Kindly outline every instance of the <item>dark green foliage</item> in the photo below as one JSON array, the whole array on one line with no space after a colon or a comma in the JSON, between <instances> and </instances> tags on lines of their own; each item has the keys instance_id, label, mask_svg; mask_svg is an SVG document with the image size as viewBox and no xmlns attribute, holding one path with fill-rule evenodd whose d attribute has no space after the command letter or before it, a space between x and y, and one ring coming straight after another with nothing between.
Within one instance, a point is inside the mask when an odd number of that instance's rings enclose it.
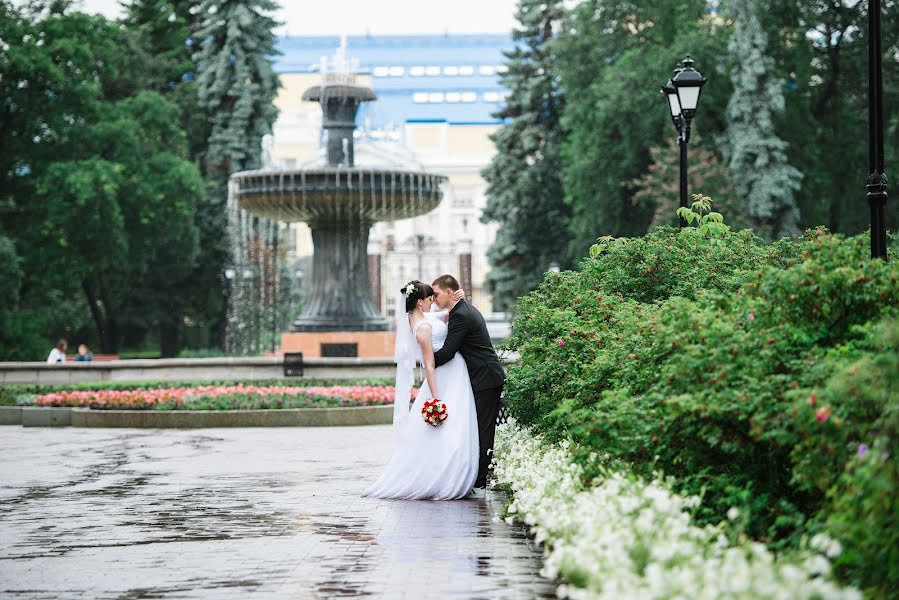
<instances>
[{"instance_id":1,"label":"dark green foliage","mask_svg":"<svg viewBox=\"0 0 899 600\"><path fill-rule=\"evenodd\" d=\"M844 544L846 551L835 561L837 572L867 591L871 598L889 598L899 587L899 503L896 496L899 485L899 470L896 459L899 454L899 320L893 318L872 329L874 351L866 353L858 360L838 369L822 390L814 390L816 404L810 405L811 395L800 394L797 410L805 414L803 434L809 436L795 449L793 459L797 465L795 477L797 482L827 492L828 498L820 517L826 520L825 529ZM809 412L828 410L830 417L824 424L808 419ZM818 429L824 429L827 435L816 435Z\"/></svg>"},{"instance_id":2,"label":"dark green foliage","mask_svg":"<svg viewBox=\"0 0 899 600\"><path fill-rule=\"evenodd\" d=\"M224 326L226 315L224 267L230 258L231 244L227 229L227 182L231 173L261 167L261 139L271 131L278 112L273 103L280 82L272 67L272 58L276 55L274 29L279 24L268 15L278 8L272 0L204 0L198 5L199 28L195 36L198 42L193 59L197 65L196 93L199 109L205 116L205 123L189 123L192 127L204 129L207 136L199 158L207 183L206 198L198 210L202 252L199 267L192 278L191 292L198 306L205 306L216 323L216 341L224 342Z\"/></svg>"},{"instance_id":3,"label":"dark green foliage","mask_svg":"<svg viewBox=\"0 0 899 600\"><path fill-rule=\"evenodd\" d=\"M895 363L895 342L884 342L884 328L895 328L899 317L899 272L893 263L870 259L868 237L841 238L823 230L808 233L798 244L788 240L767 244L749 232L714 231L702 237L691 227L683 231L662 228L642 238L600 240L595 259L586 260L578 271L549 276L539 289L520 301L510 345L522 355L510 369L507 394L514 415L555 438L573 438L586 465L589 452L605 453L647 477L657 469L675 477L681 492L705 495L696 517L702 523L718 523L732 505L748 512L747 533L774 546L797 543L802 533L820 529L846 496L827 497L862 440L872 446L879 435L897 443L887 425L896 409L896 378L875 375L854 381L854 395L845 387L854 362L878 364L883 374ZM883 585L883 577L866 572L857 559L847 559L846 576L863 578L869 585ZM886 522L892 514L874 501L860 509L868 520ZM886 537L853 550L868 558L885 547ZM844 522L845 533L833 528L847 548L856 534ZM895 485L894 471L889 471L877 485ZM846 479L843 490L863 484Z\"/></svg>"},{"instance_id":4,"label":"dark green foliage","mask_svg":"<svg viewBox=\"0 0 899 600\"><path fill-rule=\"evenodd\" d=\"M543 2L535 0L520 0L516 15L520 26L512 33L517 47L506 54L508 71L501 76L501 83L511 91L505 106L498 116L508 118L507 123L490 137L499 150L483 173L488 185L488 201L481 219L500 223L496 240L487 253L492 266L487 279L493 293L493 305L498 310L504 310L518 297L536 288L549 265L554 262L566 269L570 264L569 243L570 209L565 203L561 179L561 115L564 103L550 50L554 28L563 16L562 1Z\"/></svg>"},{"instance_id":5,"label":"dark green foliage","mask_svg":"<svg viewBox=\"0 0 899 600\"><path fill-rule=\"evenodd\" d=\"M702 91L701 115L696 119L705 136L710 140L724 131L724 110L731 88L721 57L731 31L727 24L708 18L706 0L680 0L673 4L644 1L623 3L611 0L588 0L571 9L555 46L556 69L566 101L562 121L566 133L563 145L563 175L566 198L572 208L572 245L574 256L580 256L598 235L640 235L646 232L655 211L652 201L634 206L635 183L647 173L651 159L650 150L674 135L673 127L658 90L687 52L692 54L697 68L713 82ZM722 190L703 189L704 193L719 197Z\"/></svg>"},{"instance_id":6,"label":"dark green foliage","mask_svg":"<svg viewBox=\"0 0 899 600\"><path fill-rule=\"evenodd\" d=\"M49 352L49 346L44 340L41 334L42 329L46 324L41 320L45 317L41 312L23 310L19 303L20 289L24 274L21 267L22 260L18 255L11 239L0 234L0 282L4 282L0 287L0 357L6 357L6 360L25 360Z\"/></svg>"}]
</instances>

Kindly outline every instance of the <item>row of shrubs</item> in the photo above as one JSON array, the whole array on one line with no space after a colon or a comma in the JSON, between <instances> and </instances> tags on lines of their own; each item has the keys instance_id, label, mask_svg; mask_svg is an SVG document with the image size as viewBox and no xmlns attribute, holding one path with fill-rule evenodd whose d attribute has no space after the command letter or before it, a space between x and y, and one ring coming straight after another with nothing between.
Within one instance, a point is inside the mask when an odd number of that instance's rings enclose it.
<instances>
[{"instance_id":1,"label":"row of shrubs","mask_svg":"<svg viewBox=\"0 0 899 600\"><path fill-rule=\"evenodd\" d=\"M838 576L879 598L899 588L899 335L899 270L894 263L870 258L868 235L845 238L818 228L799 239L767 243L747 230L735 232L718 225L704 229L661 228L639 239L601 239L577 271L550 274L539 289L519 301L512 336L505 344L521 356L510 369L506 397L517 420L552 440L570 439L587 481L599 475L592 453L610 456L609 461L649 479L658 471L675 478L678 493L704 498L695 515L699 525L721 523L730 507L739 507L747 534L774 549L799 547L802 538L822 532L837 538L846 550L834 563ZM896 257L899 245L893 237L889 253Z\"/></svg>"}]
</instances>

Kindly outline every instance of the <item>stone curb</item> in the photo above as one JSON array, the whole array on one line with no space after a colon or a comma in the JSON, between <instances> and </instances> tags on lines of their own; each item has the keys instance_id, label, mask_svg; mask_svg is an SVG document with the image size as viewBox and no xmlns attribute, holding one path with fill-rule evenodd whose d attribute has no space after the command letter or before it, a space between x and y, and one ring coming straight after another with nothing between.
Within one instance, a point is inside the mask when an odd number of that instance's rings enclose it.
<instances>
[{"instance_id":1,"label":"stone curb","mask_svg":"<svg viewBox=\"0 0 899 600\"><path fill-rule=\"evenodd\" d=\"M169 411L141 410L93 410L85 408L71 408L71 427L113 428L208 428L231 427L302 427L371 425L392 423L393 405L364 407L212 411L193 411L189 410Z\"/></svg>"},{"instance_id":2,"label":"stone curb","mask_svg":"<svg viewBox=\"0 0 899 600\"><path fill-rule=\"evenodd\" d=\"M20 425L22 422L22 414L21 407L15 406L0 406L0 425Z\"/></svg>"},{"instance_id":3,"label":"stone curb","mask_svg":"<svg viewBox=\"0 0 899 600\"><path fill-rule=\"evenodd\" d=\"M26 427L63 427L71 425L71 414L73 409L69 407L21 407L21 424Z\"/></svg>"}]
</instances>

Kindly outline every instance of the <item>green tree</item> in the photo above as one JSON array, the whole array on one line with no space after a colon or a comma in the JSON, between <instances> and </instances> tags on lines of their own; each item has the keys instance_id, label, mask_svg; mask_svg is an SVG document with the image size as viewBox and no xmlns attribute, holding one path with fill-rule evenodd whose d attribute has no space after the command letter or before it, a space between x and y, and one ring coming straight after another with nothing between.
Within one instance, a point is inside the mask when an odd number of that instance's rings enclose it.
<instances>
[{"instance_id":1,"label":"green tree","mask_svg":"<svg viewBox=\"0 0 899 600\"><path fill-rule=\"evenodd\" d=\"M200 210L202 256L192 289L200 304L216 308L218 341L223 345L226 305L222 290L227 289L223 273L231 251L227 229L226 203L228 178L233 172L261 167L261 138L270 132L278 112L273 103L280 83L270 60L277 54L273 29L278 23L267 14L277 9L277 4L269 0L204 0L199 7L201 26L196 36L201 42L194 57L198 65L197 83L199 104L209 123L209 134L204 152L200 158L202 171L207 181L207 193Z\"/></svg>"},{"instance_id":2,"label":"green tree","mask_svg":"<svg viewBox=\"0 0 899 600\"><path fill-rule=\"evenodd\" d=\"M727 106L729 158L730 177L745 212L757 233L770 238L799 234L800 216L794 195L800 188L802 173L788 163L786 153L787 143L778 136L778 118L784 110L783 79L778 73L773 60L767 54L767 37L754 13L755 9L753 0L731 0L730 9L736 26L728 48L733 67L731 73L734 91Z\"/></svg>"},{"instance_id":3,"label":"green tree","mask_svg":"<svg viewBox=\"0 0 899 600\"><path fill-rule=\"evenodd\" d=\"M176 329L187 311L185 288L195 265L198 249L198 234L194 222L196 207L203 193L203 183L195 166L186 159L184 136L177 123L178 108L155 92L144 92L107 106L105 119L82 130L82 159L55 162L39 180L38 195L45 203L43 232L50 245L44 258L58 271L79 282L97 330L103 352L117 352L123 325L145 329L160 326L164 357L177 354Z\"/></svg>"},{"instance_id":4,"label":"green tree","mask_svg":"<svg viewBox=\"0 0 899 600\"><path fill-rule=\"evenodd\" d=\"M133 0L125 6L126 13L122 21L127 28L138 36L147 60L143 73L147 80L146 87L162 92L171 91L192 79L196 67L192 57L193 35L199 25L196 14L191 10L198 3L191 0Z\"/></svg>"},{"instance_id":5,"label":"green tree","mask_svg":"<svg viewBox=\"0 0 899 600\"><path fill-rule=\"evenodd\" d=\"M39 311L24 311L19 303L19 292L24 276L21 259L17 254L14 243L10 238L0 235L0 280L3 284L0 288L0 360L20 361L38 359L50 348L42 335L41 328L46 325L43 321L44 313Z\"/></svg>"},{"instance_id":6,"label":"green tree","mask_svg":"<svg viewBox=\"0 0 899 600\"><path fill-rule=\"evenodd\" d=\"M582 255L599 235L642 235L653 218L654 208L649 202L634 206L635 182L645 175L652 161L650 150L670 137L670 119L657 90L670 75L672 67L689 52L695 59L697 67L711 82L704 88L697 122L710 140L724 131L724 107L731 90L725 67L719 58L730 33L730 25L708 9L706 0L678 0L670 4L645 0L623 3L610 0L587 0L577 5L566 19L556 45L557 69L566 100L562 121L566 134L563 146L563 174L567 201L571 204L574 255Z\"/></svg>"},{"instance_id":7,"label":"green tree","mask_svg":"<svg viewBox=\"0 0 899 600\"><path fill-rule=\"evenodd\" d=\"M769 41L768 52L782 76L786 107L778 134L789 144L787 160L805 175L796 197L801 214L801 228L824 224L834 231L858 234L870 225L864 185L868 170L867 23L868 2L827 2L820 0L769 0L756 15L766 31ZM899 44L899 2L886 0L882 4L882 28L884 103L886 107L899 105L899 56L893 51ZM894 125L886 130L887 161L899 147L899 129ZM899 224L899 203L891 201L887 205L887 225L894 231ZM888 124L892 118L889 108L885 114Z\"/></svg>"},{"instance_id":8,"label":"green tree","mask_svg":"<svg viewBox=\"0 0 899 600\"><path fill-rule=\"evenodd\" d=\"M45 337L37 354L25 341L8 355L38 360L54 337L83 336L92 321L100 349L114 353L128 331L140 342L148 330L192 316L186 308L190 276L197 259L196 207L203 190L202 178L188 159L178 107L158 94L140 91L153 86L144 37L103 17L75 12L67 2L39 2L17 7L3 1L0 38L8 46L0 55L0 142L7 152L0 153L0 232L14 241L22 276L17 279L18 304L7 310L4 330L21 332L23 341L34 330Z\"/></svg>"},{"instance_id":9,"label":"green tree","mask_svg":"<svg viewBox=\"0 0 899 600\"><path fill-rule=\"evenodd\" d=\"M550 45L563 13L562 1L520 0L515 14L520 26L514 30L515 49L506 53L508 70L500 80L510 91L505 107L497 116L507 118L508 122L491 136L498 152L482 173L488 184L487 201L482 220L500 223L496 239L487 253L493 267L486 278L493 291L494 305L501 310L507 309L512 301L537 287L550 263L556 262L565 267L570 266L569 243L570 208L565 204L561 176L561 116L563 102L553 64Z\"/></svg>"},{"instance_id":10,"label":"green tree","mask_svg":"<svg viewBox=\"0 0 899 600\"><path fill-rule=\"evenodd\" d=\"M0 3L0 141L0 232L14 241L21 264L19 300L3 327L14 344L3 352L8 357L35 360L45 357L48 342L91 325L80 287L81 281L60 270L48 268L55 248L43 235L43 220L57 197L37 201L37 184L55 162L82 158L83 127L104 117L105 98L117 99L128 96L138 88L139 59L117 25L103 17L69 11L70 2L33 2L17 7L6 1ZM46 338L39 349L27 341L35 331Z\"/></svg>"}]
</instances>

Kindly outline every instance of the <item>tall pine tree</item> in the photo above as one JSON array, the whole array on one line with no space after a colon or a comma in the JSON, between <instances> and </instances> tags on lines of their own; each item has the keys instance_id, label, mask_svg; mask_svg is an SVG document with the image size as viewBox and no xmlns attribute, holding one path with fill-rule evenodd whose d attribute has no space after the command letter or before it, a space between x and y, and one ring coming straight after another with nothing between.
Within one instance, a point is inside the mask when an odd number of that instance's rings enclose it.
<instances>
[{"instance_id":1,"label":"tall pine tree","mask_svg":"<svg viewBox=\"0 0 899 600\"><path fill-rule=\"evenodd\" d=\"M520 27L513 32L516 49L506 53L508 70L500 80L510 91L505 107L497 116L508 118L508 122L491 136L498 152L482 173L488 183L487 202L482 219L500 223L496 239L487 254L492 267L487 279L492 288L494 307L505 311L514 299L536 288L551 262L558 262L563 268L571 264L568 253L570 210L565 203L561 175L560 143L561 139L560 117L563 102L554 73L550 45L555 27L563 15L563 1L520 0L516 15Z\"/></svg>"},{"instance_id":2,"label":"tall pine tree","mask_svg":"<svg viewBox=\"0 0 899 600\"><path fill-rule=\"evenodd\" d=\"M787 162L787 143L778 136L776 119L784 110L785 104L783 92L784 78L776 72L774 61L767 54L767 37L754 11L754 0L733 0L729 6L736 26L729 45L729 52L733 65L731 77L735 89L726 109L728 124L729 174L744 213L759 234L772 238L799 233L799 210L794 196L801 186L802 173Z\"/></svg>"},{"instance_id":3,"label":"tall pine tree","mask_svg":"<svg viewBox=\"0 0 899 600\"><path fill-rule=\"evenodd\" d=\"M221 290L228 289L222 273L230 255L226 210L228 178L233 172L261 167L261 139L271 131L278 112L273 103L280 83L272 65L272 57L276 55L274 29L278 24L269 14L279 7L272 0L203 0L200 6L201 26L197 34L200 48L194 57L198 65L198 96L201 109L207 116L210 128L207 143L200 161L208 186L207 197L200 211L202 227L201 238L203 266L194 281L197 294L207 294L205 304L219 308L216 332L219 344L223 345L226 305Z\"/></svg>"}]
</instances>

